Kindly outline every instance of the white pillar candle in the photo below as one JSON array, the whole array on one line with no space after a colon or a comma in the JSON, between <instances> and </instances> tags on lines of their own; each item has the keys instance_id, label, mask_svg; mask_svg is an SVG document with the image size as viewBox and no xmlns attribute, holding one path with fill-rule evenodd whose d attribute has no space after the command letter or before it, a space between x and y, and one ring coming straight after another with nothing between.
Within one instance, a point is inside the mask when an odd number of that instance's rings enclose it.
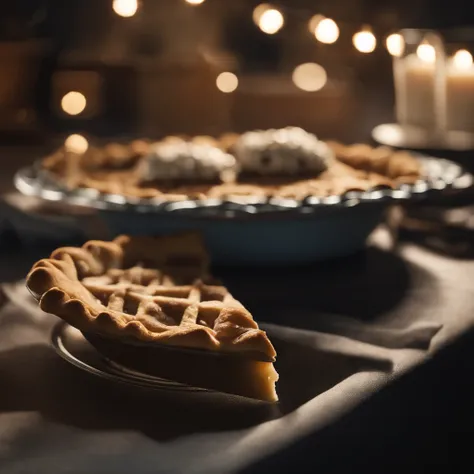
<instances>
[{"instance_id":1,"label":"white pillar candle","mask_svg":"<svg viewBox=\"0 0 474 474\"><path fill-rule=\"evenodd\" d=\"M447 126L448 130L474 132L474 68L472 55L467 50L460 50L450 60L447 67L446 86L446 98Z\"/></svg>"},{"instance_id":2,"label":"white pillar candle","mask_svg":"<svg viewBox=\"0 0 474 474\"><path fill-rule=\"evenodd\" d=\"M396 58L394 63L395 83L397 99L397 120L403 125L411 125L421 127L428 129L432 129L436 126L435 113L435 66L434 57L427 55L418 55L412 54L404 58Z\"/></svg>"}]
</instances>

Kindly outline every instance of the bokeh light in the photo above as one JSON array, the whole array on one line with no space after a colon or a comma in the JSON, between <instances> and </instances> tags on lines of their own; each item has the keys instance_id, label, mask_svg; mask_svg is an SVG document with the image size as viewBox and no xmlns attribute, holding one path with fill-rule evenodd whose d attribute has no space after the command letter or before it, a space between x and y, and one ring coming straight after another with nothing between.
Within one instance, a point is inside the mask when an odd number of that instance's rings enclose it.
<instances>
[{"instance_id":1,"label":"bokeh light","mask_svg":"<svg viewBox=\"0 0 474 474\"><path fill-rule=\"evenodd\" d=\"M314 92L322 89L327 82L327 74L325 70L321 65L314 63L304 63L295 68L292 75L292 80L297 87L305 91Z\"/></svg>"},{"instance_id":2,"label":"bokeh light","mask_svg":"<svg viewBox=\"0 0 474 474\"><path fill-rule=\"evenodd\" d=\"M253 19L255 23L264 33L269 34L274 34L278 32L284 25L284 18L282 13L276 8L269 4L262 4L257 6L254 10L253 15Z\"/></svg>"},{"instance_id":3,"label":"bokeh light","mask_svg":"<svg viewBox=\"0 0 474 474\"><path fill-rule=\"evenodd\" d=\"M360 52L365 53L370 53L374 51L376 47L377 42L375 36L369 29L364 29L354 34L353 39L353 44L356 49Z\"/></svg>"},{"instance_id":4,"label":"bokeh light","mask_svg":"<svg viewBox=\"0 0 474 474\"><path fill-rule=\"evenodd\" d=\"M138 0L113 0L112 8L116 14L122 17L127 18L133 17L137 13L138 9Z\"/></svg>"},{"instance_id":5,"label":"bokeh light","mask_svg":"<svg viewBox=\"0 0 474 474\"><path fill-rule=\"evenodd\" d=\"M82 154L86 152L89 146L88 140L84 136L77 134L69 135L65 141L65 147L67 151L78 154Z\"/></svg>"},{"instance_id":6,"label":"bokeh light","mask_svg":"<svg viewBox=\"0 0 474 474\"><path fill-rule=\"evenodd\" d=\"M403 35L396 33L389 35L386 39L386 47L390 55L397 57L402 56L405 46Z\"/></svg>"},{"instance_id":7,"label":"bokeh light","mask_svg":"<svg viewBox=\"0 0 474 474\"><path fill-rule=\"evenodd\" d=\"M221 92L228 93L234 92L237 88L239 83L238 78L234 73L230 72L221 72L216 79L216 86Z\"/></svg>"},{"instance_id":8,"label":"bokeh light","mask_svg":"<svg viewBox=\"0 0 474 474\"><path fill-rule=\"evenodd\" d=\"M332 44L336 42L339 37L340 32L338 26L335 21L329 18L322 18L316 24L313 31L316 39L322 43L328 44Z\"/></svg>"},{"instance_id":9,"label":"bokeh light","mask_svg":"<svg viewBox=\"0 0 474 474\"><path fill-rule=\"evenodd\" d=\"M81 114L85 109L87 105L87 101L85 96L81 93L76 91L71 91L64 95L61 101L61 107L64 112L69 115L75 116Z\"/></svg>"}]
</instances>

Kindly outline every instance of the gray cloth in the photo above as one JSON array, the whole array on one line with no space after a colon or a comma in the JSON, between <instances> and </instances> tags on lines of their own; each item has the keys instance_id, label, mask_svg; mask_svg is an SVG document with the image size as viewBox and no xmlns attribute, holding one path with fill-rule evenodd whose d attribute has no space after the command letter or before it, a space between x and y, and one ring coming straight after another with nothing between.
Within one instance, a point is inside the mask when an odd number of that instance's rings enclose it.
<instances>
[{"instance_id":1,"label":"gray cloth","mask_svg":"<svg viewBox=\"0 0 474 474\"><path fill-rule=\"evenodd\" d=\"M42 314L20 284L3 285L3 307L0 314L0 472L13 473L188 473L215 473L236 472L314 431L320 430L407 370L417 364L474 323L473 306L470 296L470 282L474 274L474 263L449 260L412 246L406 246L394 254L375 248L355 257L306 269L290 269L283 275L256 271L250 276L242 270L221 270L222 276L234 294L248 304L274 341L278 354L280 405L275 409L226 397L219 398L144 391L106 381L83 372L60 359L50 346L50 331L57 318ZM265 279L258 287L255 282L265 274ZM376 237L381 246L385 236Z\"/></svg>"}]
</instances>

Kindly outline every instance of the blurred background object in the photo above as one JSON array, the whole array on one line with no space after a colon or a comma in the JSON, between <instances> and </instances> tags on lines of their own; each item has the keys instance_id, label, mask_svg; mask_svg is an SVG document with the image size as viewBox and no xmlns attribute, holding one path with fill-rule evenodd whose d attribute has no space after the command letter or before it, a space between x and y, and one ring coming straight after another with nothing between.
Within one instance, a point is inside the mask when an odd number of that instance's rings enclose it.
<instances>
[{"instance_id":1,"label":"blurred background object","mask_svg":"<svg viewBox=\"0 0 474 474\"><path fill-rule=\"evenodd\" d=\"M46 53L46 44L41 37L39 32L47 14L45 5L40 2L11 2L1 6L0 19L0 61L2 72L0 76L0 132L14 133L20 131L30 131L36 129L37 121L36 98L35 94L41 60Z\"/></svg>"},{"instance_id":2,"label":"blurred background object","mask_svg":"<svg viewBox=\"0 0 474 474\"><path fill-rule=\"evenodd\" d=\"M0 22L0 56L5 73L0 80L0 107L2 128L41 126L52 135L81 131L97 135L135 134L157 136L176 133L215 134L230 130L239 131L254 127L263 128L292 124L302 126L322 136L353 140L380 121L382 113L391 118L393 111L374 102L372 98L383 88L388 105L393 101L390 69L391 57L385 46L386 38L400 28L438 22L436 8L430 8L430 17L423 13L427 2L419 0L405 4L391 0L382 3L365 0L336 3L325 0L317 4L304 0L269 3L250 0L227 2L220 0L165 0L158 2L147 0L19 0L3 7Z\"/></svg>"}]
</instances>

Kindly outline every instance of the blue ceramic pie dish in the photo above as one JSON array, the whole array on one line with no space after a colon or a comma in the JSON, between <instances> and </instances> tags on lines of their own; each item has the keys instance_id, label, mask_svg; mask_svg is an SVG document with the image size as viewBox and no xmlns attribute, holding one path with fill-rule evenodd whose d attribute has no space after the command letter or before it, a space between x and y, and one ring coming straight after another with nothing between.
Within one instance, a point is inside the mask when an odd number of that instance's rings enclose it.
<instances>
[{"instance_id":1,"label":"blue ceramic pie dish","mask_svg":"<svg viewBox=\"0 0 474 474\"><path fill-rule=\"evenodd\" d=\"M310 196L302 201L275 199L246 198L245 202L232 200L224 201L218 200L167 202L161 202L154 199L130 199L120 195L103 194L91 189L66 190L44 173L38 165L20 170L15 177L15 185L20 192L47 200L53 200L95 208L106 224L112 237L120 234L143 235L155 235L195 229L202 233L214 263L222 265L267 265L300 264L345 256L363 248L368 236L381 221L387 207L396 202L438 197L460 187L459 182L467 175L460 166L447 160L420 156L424 177L414 184L405 184L396 189L381 187L366 191L350 191L343 195L320 198Z\"/></svg>"},{"instance_id":2,"label":"blue ceramic pie dish","mask_svg":"<svg viewBox=\"0 0 474 474\"><path fill-rule=\"evenodd\" d=\"M101 211L113 234L163 234L186 230L199 230L203 236L214 263L226 265L265 265L298 264L346 255L356 251L363 247L368 236L380 221L386 205L381 203L353 208L340 208L336 211L320 215L311 214L307 215L290 212L280 215L256 219L241 217L223 219L208 217L192 217L191 215L163 214L158 215L125 211Z\"/></svg>"}]
</instances>

